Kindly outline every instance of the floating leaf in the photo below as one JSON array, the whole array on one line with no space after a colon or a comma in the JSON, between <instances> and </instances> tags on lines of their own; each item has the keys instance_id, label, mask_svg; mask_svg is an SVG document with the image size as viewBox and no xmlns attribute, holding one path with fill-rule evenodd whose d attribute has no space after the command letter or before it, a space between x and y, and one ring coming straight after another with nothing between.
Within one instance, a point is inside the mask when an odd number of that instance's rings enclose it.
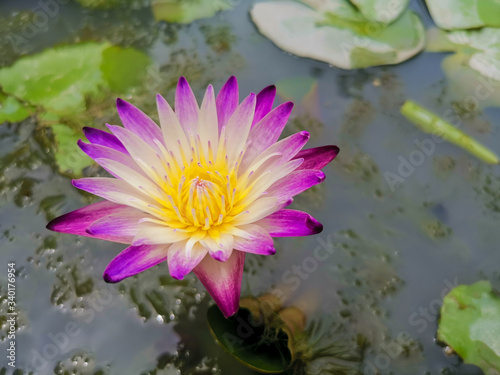
<instances>
[{"instance_id":1,"label":"floating leaf","mask_svg":"<svg viewBox=\"0 0 500 375\"><path fill-rule=\"evenodd\" d=\"M61 172L77 176L80 175L82 170L87 167L93 165L93 161L78 148L77 141L83 137L82 133L76 131L64 124L54 124L49 125L53 132L56 142L55 160Z\"/></svg>"},{"instance_id":2,"label":"floating leaf","mask_svg":"<svg viewBox=\"0 0 500 375\"><path fill-rule=\"evenodd\" d=\"M398 20L389 25L367 21L347 0L331 0L320 2L313 0L308 0L309 5L314 5L314 9L299 2L286 1L259 3L255 5L251 11L251 17L261 33L272 40L277 46L293 54L304 57L308 57L329 63L337 67L345 69L353 69L379 65L394 64L404 61L415 55L423 49L425 33L424 28L418 16L409 10L405 11Z\"/></svg>"},{"instance_id":3,"label":"floating leaf","mask_svg":"<svg viewBox=\"0 0 500 375\"><path fill-rule=\"evenodd\" d=\"M109 86L113 91L121 93L126 92L130 87L138 86L142 83L145 76L147 67L151 65L152 61L146 54L133 48L124 48L116 46L112 46L103 51L103 60L101 66L103 75Z\"/></svg>"},{"instance_id":4,"label":"floating leaf","mask_svg":"<svg viewBox=\"0 0 500 375\"><path fill-rule=\"evenodd\" d=\"M428 30L428 41L427 50L433 52L457 52L445 58L442 63L442 67L451 84L449 92L461 99L468 98L469 104L478 108L493 105L500 105L500 69L500 29L494 28L484 28L477 30L467 30L446 32L436 29Z\"/></svg>"},{"instance_id":5,"label":"floating leaf","mask_svg":"<svg viewBox=\"0 0 500 375\"><path fill-rule=\"evenodd\" d=\"M384 0L351 0L352 3L358 8L365 18L373 22L390 23L394 22L403 12L407 7L409 3L409 0L394 0L390 1Z\"/></svg>"},{"instance_id":6,"label":"floating leaf","mask_svg":"<svg viewBox=\"0 0 500 375\"><path fill-rule=\"evenodd\" d=\"M30 110L24 105L15 98L11 96L7 96L3 94L0 94L0 124L7 122L19 122L29 117L30 115Z\"/></svg>"},{"instance_id":7,"label":"floating leaf","mask_svg":"<svg viewBox=\"0 0 500 375\"><path fill-rule=\"evenodd\" d=\"M153 0L152 8L156 21L165 21L171 23L190 23L198 19L213 17L218 11L226 10L231 8L231 0L213 0L209 1L203 0Z\"/></svg>"},{"instance_id":8,"label":"floating leaf","mask_svg":"<svg viewBox=\"0 0 500 375\"><path fill-rule=\"evenodd\" d=\"M426 109L411 101L406 101L401 109L401 113L420 128L423 132L434 134L464 149L478 158L488 163L494 164L498 164L499 162L498 156L487 148L460 130Z\"/></svg>"},{"instance_id":9,"label":"floating leaf","mask_svg":"<svg viewBox=\"0 0 500 375\"><path fill-rule=\"evenodd\" d=\"M263 324L259 325L253 323L254 319L247 308L241 308L236 315L228 319L225 318L216 305L212 305L207 312L207 316L210 328L214 336L220 345L229 353L242 363L251 368L260 372L269 373L281 373L289 367L292 361L292 355L288 346L288 335L282 330L274 330L274 332L266 332L266 328Z\"/></svg>"},{"instance_id":10,"label":"floating leaf","mask_svg":"<svg viewBox=\"0 0 500 375\"><path fill-rule=\"evenodd\" d=\"M500 367L500 315L500 297L493 291L489 281L481 281L469 286L462 285L455 288L444 298L438 332L438 339L444 342L463 358L464 362L478 366L487 374L497 374Z\"/></svg>"},{"instance_id":11,"label":"floating leaf","mask_svg":"<svg viewBox=\"0 0 500 375\"><path fill-rule=\"evenodd\" d=\"M47 110L60 114L83 112L85 108L85 95L99 94L99 87L104 84L100 67L102 60L102 53L110 44L87 43L83 44L49 49L39 54L25 57L19 60L13 66L0 69L0 84L5 92L32 104L42 106Z\"/></svg>"},{"instance_id":12,"label":"floating leaf","mask_svg":"<svg viewBox=\"0 0 500 375\"><path fill-rule=\"evenodd\" d=\"M433 19L437 26L443 29L462 29L477 28L485 26L500 26L500 2L497 0L426 0L427 5Z\"/></svg>"}]
</instances>

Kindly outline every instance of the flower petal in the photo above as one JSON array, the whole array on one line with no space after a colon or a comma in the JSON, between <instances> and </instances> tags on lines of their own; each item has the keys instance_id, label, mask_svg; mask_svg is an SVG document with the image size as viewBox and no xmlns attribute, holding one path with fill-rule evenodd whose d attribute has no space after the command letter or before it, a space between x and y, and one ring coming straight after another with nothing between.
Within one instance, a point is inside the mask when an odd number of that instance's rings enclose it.
<instances>
[{"instance_id":1,"label":"flower petal","mask_svg":"<svg viewBox=\"0 0 500 375\"><path fill-rule=\"evenodd\" d=\"M101 201L68 213L54 219L47 224L47 229L58 232L66 233L90 237L116 242L130 244L133 239L120 235L116 236L108 234L97 235L91 234L86 231L89 226L95 221L115 214L125 216L138 212L135 208L130 207L106 201Z\"/></svg>"},{"instance_id":2,"label":"flower petal","mask_svg":"<svg viewBox=\"0 0 500 375\"><path fill-rule=\"evenodd\" d=\"M104 280L109 283L116 283L128 277L135 275L160 263L167 260L167 254L168 246L163 245L159 246L130 246L124 250L109 263L104 272Z\"/></svg>"},{"instance_id":3,"label":"flower petal","mask_svg":"<svg viewBox=\"0 0 500 375\"><path fill-rule=\"evenodd\" d=\"M168 266L171 277L181 280L188 274L203 260L207 253L207 249L206 249L198 243L188 253L185 248L187 241L179 241L169 246L168 253Z\"/></svg>"},{"instance_id":4,"label":"flower petal","mask_svg":"<svg viewBox=\"0 0 500 375\"><path fill-rule=\"evenodd\" d=\"M238 227L234 231L234 249L250 253L262 255L272 255L276 253L273 240L269 233L263 227L253 224Z\"/></svg>"},{"instance_id":5,"label":"flower petal","mask_svg":"<svg viewBox=\"0 0 500 375\"><path fill-rule=\"evenodd\" d=\"M296 169L321 169L333 160L337 156L339 152L339 147L332 145L328 145L330 146L325 146L303 150L296 154L295 158L303 158L304 160L303 164Z\"/></svg>"},{"instance_id":6,"label":"flower petal","mask_svg":"<svg viewBox=\"0 0 500 375\"><path fill-rule=\"evenodd\" d=\"M240 251L233 251L231 257L225 262L220 262L207 255L202 261L194 270L195 275L197 276L214 300L226 318L233 315L238 311L245 256L245 253Z\"/></svg>"},{"instance_id":7,"label":"flower petal","mask_svg":"<svg viewBox=\"0 0 500 375\"><path fill-rule=\"evenodd\" d=\"M257 222L257 224L266 229L272 237L284 237L307 236L320 233L323 229L323 225L320 223L310 215L305 212L287 209L283 209L276 212Z\"/></svg>"},{"instance_id":8,"label":"flower petal","mask_svg":"<svg viewBox=\"0 0 500 375\"><path fill-rule=\"evenodd\" d=\"M207 89L201 106L199 119L198 130L203 149L204 149L206 158L208 159L208 147L209 143L213 151L216 152L218 145L218 140L219 136L218 131L218 122L214 91L212 85L209 85Z\"/></svg>"},{"instance_id":9,"label":"flower petal","mask_svg":"<svg viewBox=\"0 0 500 375\"><path fill-rule=\"evenodd\" d=\"M255 112L256 98L256 94L250 94L238 107L229 120L226 129L225 134L227 142L226 146L226 150L230 165L235 161L236 157L240 154L247 140L249 134L254 112Z\"/></svg>"},{"instance_id":10,"label":"flower petal","mask_svg":"<svg viewBox=\"0 0 500 375\"><path fill-rule=\"evenodd\" d=\"M219 132L222 127L226 125L232 115L238 106L239 102L239 94L238 85L236 77L231 76L221 89L218 94L216 100L217 113L218 117L219 125Z\"/></svg>"},{"instance_id":11,"label":"flower petal","mask_svg":"<svg viewBox=\"0 0 500 375\"><path fill-rule=\"evenodd\" d=\"M181 230L162 225L158 225L150 224L151 225L146 225L139 230L132 243L132 245L136 246L143 245L151 245L170 244L175 242L182 241L190 237L191 233Z\"/></svg>"},{"instance_id":12,"label":"flower petal","mask_svg":"<svg viewBox=\"0 0 500 375\"><path fill-rule=\"evenodd\" d=\"M215 239L210 236L206 236L203 240L200 240L200 242L204 247L208 249L210 256L214 259L223 262L228 260L231 255L233 251L234 239L232 234L221 233Z\"/></svg>"},{"instance_id":13,"label":"flower petal","mask_svg":"<svg viewBox=\"0 0 500 375\"><path fill-rule=\"evenodd\" d=\"M193 92L188 82L184 77L180 77L177 86L175 98L175 112L182 126L186 132L189 130L194 134L196 133L198 120L199 108Z\"/></svg>"},{"instance_id":14,"label":"flower petal","mask_svg":"<svg viewBox=\"0 0 500 375\"><path fill-rule=\"evenodd\" d=\"M282 178L272 185L268 190L269 196L274 196L281 200L297 195L324 181L325 175L321 170L297 170L292 172L288 175Z\"/></svg>"},{"instance_id":15,"label":"flower petal","mask_svg":"<svg viewBox=\"0 0 500 375\"><path fill-rule=\"evenodd\" d=\"M131 104L121 99L117 99L117 110L124 127L132 132L142 139L155 149L156 147L155 140L162 141L162 134L158 125L139 109Z\"/></svg>"},{"instance_id":16,"label":"flower petal","mask_svg":"<svg viewBox=\"0 0 500 375\"><path fill-rule=\"evenodd\" d=\"M83 131L86 137L91 143L95 145L99 145L111 148L117 151L128 154L127 150L125 148L121 142L113 135L107 132L97 129L89 127L83 127Z\"/></svg>"},{"instance_id":17,"label":"flower petal","mask_svg":"<svg viewBox=\"0 0 500 375\"><path fill-rule=\"evenodd\" d=\"M130 238L129 244L133 239L140 229L142 225L141 226L140 220L147 218L151 218L151 215L132 208L131 207L130 212L122 212L109 215L95 221L87 228L87 232L93 235L105 235Z\"/></svg>"},{"instance_id":18,"label":"flower petal","mask_svg":"<svg viewBox=\"0 0 500 375\"><path fill-rule=\"evenodd\" d=\"M256 106L255 113L252 124L252 127L271 111L274 101L276 94L276 88L273 84L263 89L257 96Z\"/></svg>"},{"instance_id":19,"label":"flower petal","mask_svg":"<svg viewBox=\"0 0 500 375\"><path fill-rule=\"evenodd\" d=\"M277 107L269 113L252 128L248 137L251 142L244 155L252 160L277 141L285 126L291 113L294 104L290 102L286 102Z\"/></svg>"},{"instance_id":20,"label":"flower petal","mask_svg":"<svg viewBox=\"0 0 500 375\"><path fill-rule=\"evenodd\" d=\"M134 160L129 155L112 148L96 144L90 144L84 143L81 139L77 143L80 148L90 157L95 160L101 158L110 159L122 164L145 176L144 172L140 168ZM113 172L104 168L114 176L117 177Z\"/></svg>"}]
</instances>

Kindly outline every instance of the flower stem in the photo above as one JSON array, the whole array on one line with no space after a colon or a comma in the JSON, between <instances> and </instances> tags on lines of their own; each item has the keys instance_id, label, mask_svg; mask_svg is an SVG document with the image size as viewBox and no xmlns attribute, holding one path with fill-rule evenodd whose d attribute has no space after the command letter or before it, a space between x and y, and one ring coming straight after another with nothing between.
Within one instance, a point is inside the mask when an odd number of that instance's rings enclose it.
<instances>
[{"instance_id":1,"label":"flower stem","mask_svg":"<svg viewBox=\"0 0 500 375\"><path fill-rule=\"evenodd\" d=\"M473 155L487 163L498 164L499 162L498 156L493 152L460 130L431 112L408 99L401 108L401 113L409 120L419 127L422 131L436 135L464 149Z\"/></svg>"}]
</instances>

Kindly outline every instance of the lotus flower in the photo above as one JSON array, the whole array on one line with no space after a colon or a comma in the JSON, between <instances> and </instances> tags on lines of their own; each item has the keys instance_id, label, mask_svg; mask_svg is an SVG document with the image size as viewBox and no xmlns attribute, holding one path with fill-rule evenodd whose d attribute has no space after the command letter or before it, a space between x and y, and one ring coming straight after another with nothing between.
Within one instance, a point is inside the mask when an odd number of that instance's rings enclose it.
<instances>
[{"instance_id":1,"label":"lotus flower","mask_svg":"<svg viewBox=\"0 0 500 375\"><path fill-rule=\"evenodd\" d=\"M107 125L111 133L92 128L83 128L89 143L78 142L80 148L114 177L79 178L72 181L73 186L106 199L53 219L46 227L51 230L96 238L130 245L111 261L104 271L104 281L115 283L166 261L171 277L181 279L193 270L226 317L233 315L238 309L245 254L271 255L275 253L272 237L302 236L318 234L323 226L307 213L284 208L292 203L292 197L323 181L326 175L320 170L338 154L337 146L327 146L300 151L309 139L309 132L303 131L278 141L294 105L290 101L272 109L276 91L275 86L269 86L256 95L252 93L239 103L237 78L231 77L215 98L213 86L208 86L200 108L187 81L181 76L176 90L175 112L161 95L156 96L161 128L139 109L121 99L117 99L117 110L124 126Z\"/></svg>"}]
</instances>

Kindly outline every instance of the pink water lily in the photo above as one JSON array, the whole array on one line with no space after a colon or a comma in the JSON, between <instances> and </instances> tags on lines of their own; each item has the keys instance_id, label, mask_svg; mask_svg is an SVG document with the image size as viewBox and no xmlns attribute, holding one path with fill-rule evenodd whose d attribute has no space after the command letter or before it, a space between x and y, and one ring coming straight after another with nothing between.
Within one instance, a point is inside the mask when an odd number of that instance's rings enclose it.
<instances>
[{"instance_id":1,"label":"pink water lily","mask_svg":"<svg viewBox=\"0 0 500 375\"><path fill-rule=\"evenodd\" d=\"M73 180L73 186L106 199L56 218L47 225L48 229L131 245L114 258L103 272L106 282L118 282L167 260L170 276L180 280L193 270L226 317L233 315L238 309L245 254L271 255L275 253L272 237L305 236L320 233L323 225L307 213L284 208L292 203L292 197L323 181L326 176L320 169L333 160L339 151L336 146L326 146L300 151L309 139L309 132L303 131L278 141L294 105L290 101L272 109L276 91L275 86L269 86L256 95L252 93L240 103L236 77L231 77L215 97L213 86L209 85L200 107L188 83L182 76L176 89L175 112L162 96L156 96L161 128L140 110L121 99L117 99L117 110L124 126L107 125L111 133L91 128L83 128L89 143L79 141L80 148L113 176Z\"/></svg>"}]
</instances>

